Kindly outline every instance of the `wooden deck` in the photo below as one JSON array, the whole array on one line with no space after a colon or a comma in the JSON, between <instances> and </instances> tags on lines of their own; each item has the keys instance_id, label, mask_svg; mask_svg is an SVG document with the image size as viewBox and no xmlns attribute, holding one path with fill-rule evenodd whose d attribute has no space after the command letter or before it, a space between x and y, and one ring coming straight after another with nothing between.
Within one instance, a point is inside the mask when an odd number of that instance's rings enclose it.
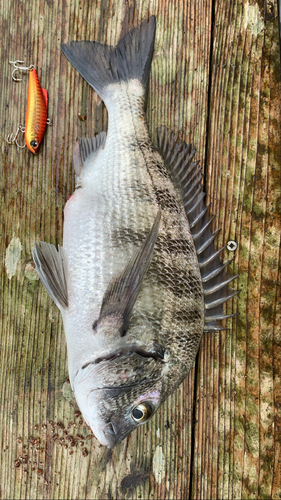
<instances>
[{"instance_id":1,"label":"wooden deck","mask_svg":"<svg viewBox=\"0 0 281 500\"><path fill-rule=\"evenodd\" d=\"M110 0L77 1L39 0L1 0L0 6L1 52L1 216L0 237L2 261L1 286L0 416L0 497L10 499L261 499L281 499L281 333L280 329L281 81L277 5L277 0L254 1ZM60 50L60 43L90 38L113 45L130 28L151 14L157 15L157 29L147 112L152 138L158 126L165 125L177 131L197 148L197 155L205 169L207 196L217 217L214 228L221 227L218 245L234 240L239 244L230 270L241 273L236 285L242 292L228 306L228 312L240 312L239 318L228 322L229 331L204 335L195 367L182 385L147 425L140 428L110 452L96 441L78 413L69 388L65 339L59 312L40 283L33 267L31 254L34 241L42 240L56 244L62 244L63 206L74 188L72 153L75 140L82 136L90 136L105 129L107 118L105 106L67 61ZM21 59L37 68L41 85L49 90L49 116L52 122L37 155L7 144L4 139L25 117L28 77L19 83L12 82L9 60ZM225 249L224 259L234 255Z\"/></svg>"}]
</instances>

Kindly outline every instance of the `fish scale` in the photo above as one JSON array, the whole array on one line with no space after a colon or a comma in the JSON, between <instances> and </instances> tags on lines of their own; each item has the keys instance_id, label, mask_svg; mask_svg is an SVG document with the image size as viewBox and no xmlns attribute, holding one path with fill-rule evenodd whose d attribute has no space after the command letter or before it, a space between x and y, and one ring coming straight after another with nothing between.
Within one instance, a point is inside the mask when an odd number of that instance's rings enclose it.
<instances>
[{"instance_id":1,"label":"fish scale","mask_svg":"<svg viewBox=\"0 0 281 500\"><path fill-rule=\"evenodd\" d=\"M193 159L195 151L166 130L158 132L156 150L150 139L145 119L146 93L155 33L155 18L151 17L122 38L116 48L89 41L75 42L62 46L63 52L74 66L103 99L108 111L108 131L91 138L82 138L78 149L75 145L74 164L77 188L65 205L63 248L43 243L35 246L34 259L39 276L62 313L67 343L69 375L77 402L86 421L102 444L112 447L140 425L146 422L183 380L193 365L206 321L215 330L222 315L222 303L233 293L228 288L229 278L215 251L201 184L201 169Z\"/></svg>"}]
</instances>

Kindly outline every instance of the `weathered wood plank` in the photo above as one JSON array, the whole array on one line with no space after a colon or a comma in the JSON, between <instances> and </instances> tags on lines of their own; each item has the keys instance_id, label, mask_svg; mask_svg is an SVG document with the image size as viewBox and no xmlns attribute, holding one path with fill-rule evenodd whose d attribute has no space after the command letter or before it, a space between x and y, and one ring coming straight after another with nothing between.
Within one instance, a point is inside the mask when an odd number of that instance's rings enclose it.
<instances>
[{"instance_id":1,"label":"weathered wood plank","mask_svg":"<svg viewBox=\"0 0 281 500\"><path fill-rule=\"evenodd\" d=\"M157 29L155 51L151 75L148 108L148 123L153 136L157 126L164 124L178 131L198 148L198 157L204 162L208 96L209 58L211 23L211 2L198 2L194 5L176 1L104 1L36 2L9 1L1 2L0 26L2 41L1 61L2 65L1 80L3 90L0 107L3 124L1 151L2 158L1 181L1 250L3 266L1 276L1 345L0 434L1 438L0 496L4 498L185 498L189 497L192 416L194 377L193 372L147 426L141 428L111 452L98 444L89 431L80 416L75 416L75 408L69 394L65 340L59 313L39 282L32 266L31 253L34 242L40 239L56 244L62 243L63 207L68 196L74 190L74 174L72 166L72 148L77 137L93 135L106 127L106 110L98 98L61 54L60 44L75 39L93 39L113 44L132 26L151 14L157 14ZM53 124L48 129L38 155L33 157L27 150L19 150L4 143L5 135L24 119L27 90L27 76L18 84L11 82L11 70L8 59L21 59L37 67L41 84L49 90L49 115ZM79 114L88 118L83 121L79 120Z\"/></svg>"},{"instance_id":2,"label":"weathered wood plank","mask_svg":"<svg viewBox=\"0 0 281 500\"><path fill-rule=\"evenodd\" d=\"M239 244L232 270L240 273L239 282L240 294L228 308L229 312L238 310L241 316L229 326L233 328L212 338L205 336L201 345L197 406L197 426L193 498L280 498L280 493L280 258L280 168L281 156L280 133L280 65L278 35L277 2L220 2L216 2L212 62L212 75L207 165L208 193L214 212L220 214L217 225L223 229L220 240L223 245L231 238Z\"/></svg>"},{"instance_id":3,"label":"weathered wood plank","mask_svg":"<svg viewBox=\"0 0 281 500\"><path fill-rule=\"evenodd\" d=\"M277 5L273 2L251 4L245 1L215 2L213 14L213 47L211 63L211 90L208 109L208 92L212 2L145 1L97 0L93 2L36 2L15 0L0 3L1 60L2 64L0 110L2 121L1 166L1 240L2 267L1 280L0 427L0 498L187 498L192 487L192 498L280 498L281 452L280 428L281 424L280 291L280 69L278 37ZM231 330L215 335L205 335L201 343L197 379L193 372L147 426L140 429L110 452L99 445L77 412L69 391L65 343L60 314L38 281L32 266L31 253L34 241L41 239L57 244L62 242L63 205L75 186L71 152L77 137L93 135L106 127L106 110L97 96L66 61L60 51L60 43L75 39L93 39L113 44L132 26L151 14L157 14L157 31L148 105L148 122L152 135L161 123L177 130L198 148L197 156L204 165L207 145L206 169L208 197L219 216L216 226L222 228L220 243L233 239L239 243L232 271L240 271L239 286L242 293L228 307L229 312L240 311L239 319L230 323ZM12 83L8 60L17 58L36 65L41 83L49 90L49 115L52 121L37 156L4 144L5 135L25 116L27 77L19 84ZM192 436L194 380L197 422ZM209 121L207 144L206 129L208 113ZM88 117L79 121L79 115Z\"/></svg>"}]
</instances>

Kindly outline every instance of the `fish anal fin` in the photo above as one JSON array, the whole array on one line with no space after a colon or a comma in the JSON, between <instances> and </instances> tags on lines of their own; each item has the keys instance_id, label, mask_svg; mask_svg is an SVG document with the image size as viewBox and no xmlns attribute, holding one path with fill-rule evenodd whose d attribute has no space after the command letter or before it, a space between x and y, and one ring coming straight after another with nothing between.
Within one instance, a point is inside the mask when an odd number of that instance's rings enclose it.
<instances>
[{"instance_id":1,"label":"fish anal fin","mask_svg":"<svg viewBox=\"0 0 281 500\"><path fill-rule=\"evenodd\" d=\"M153 225L145 241L132 257L121 273L112 278L104 295L99 317L96 326L109 322L112 326L113 321L118 328L122 337L126 330L131 312L136 301L145 275L150 264L153 255L154 247L159 228L161 216L161 212L159 209Z\"/></svg>"},{"instance_id":2,"label":"fish anal fin","mask_svg":"<svg viewBox=\"0 0 281 500\"><path fill-rule=\"evenodd\" d=\"M33 258L39 277L49 294L56 304L61 310L68 307L67 275L67 259L63 247L58 246L58 251L55 246L51 244L43 242L40 242L40 246L35 243L35 246L33 250Z\"/></svg>"},{"instance_id":3,"label":"fish anal fin","mask_svg":"<svg viewBox=\"0 0 281 500\"><path fill-rule=\"evenodd\" d=\"M95 136L88 138L83 138L79 141L81 160L83 165L89 157L96 153L101 149L103 149L106 141L106 132L102 131L102 132L98 134Z\"/></svg>"}]
</instances>

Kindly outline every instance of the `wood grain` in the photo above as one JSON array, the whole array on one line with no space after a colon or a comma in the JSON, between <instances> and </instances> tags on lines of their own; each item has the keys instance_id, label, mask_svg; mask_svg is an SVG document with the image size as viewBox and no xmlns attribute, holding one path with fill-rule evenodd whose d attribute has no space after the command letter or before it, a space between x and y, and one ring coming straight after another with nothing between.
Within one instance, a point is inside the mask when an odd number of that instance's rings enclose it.
<instances>
[{"instance_id":1,"label":"wood grain","mask_svg":"<svg viewBox=\"0 0 281 500\"><path fill-rule=\"evenodd\" d=\"M237 286L242 292L228 307L228 312L240 311L239 319L229 322L230 330L212 337L206 336L201 344L197 407L197 425L193 498L280 498L280 273L280 162L281 158L280 133L280 66L278 36L277 4L270 2L263 3L233 2L216 2L211 71L210 117L208 138L207 175L208 195L215 213L220 214L216 224L222 228L220 239L222 246L229 240L237 240L238 248L232 268L234 273L240 272ZM225 259L232 256L225 250Z\"/></svg>"},{"instance_id":2,"label":"wood grain","mask_svg":"<svg viewBox=\"0 0 281 500\"><path fill-rule=\"evenodd\" d=\"M174 0L151 0L37 1L4 0L0 2L1 66L1 203L0 239L2 260L1 287L0 418L0 498L170 499L249 498L280 498L281 451L280 274L280 66L276 2L251 4L245 1L189 2ZM148 124L153 138L158 125L167 125L197 147L197 157L205 167L207 195L218 218L215 225L221 228L220 245L233 238L239 244L231 270L240 272L238 287L242 293L228 305L228 312L240 311L239 318L229 322L229 331L203 337L196 368L147 425L140 428L110 452L99 444L79 414L69 386L65 340L60 314L38 280L30 257L34 241L42 240L56 244L62 243L63 206L75 187L71 153L77 137L90 136L107 128L107 114L104 105L62 55L59 44L89 38L113 45L132 27L151 14L157 15L157 30L147 109ZM28 77L18 84L12 82L9 60L21 59L37 68L41 85L49 91L49 113L52 123L36 156L5 143L6 136L25 117Z\"/></svg>"}]
</instances>

